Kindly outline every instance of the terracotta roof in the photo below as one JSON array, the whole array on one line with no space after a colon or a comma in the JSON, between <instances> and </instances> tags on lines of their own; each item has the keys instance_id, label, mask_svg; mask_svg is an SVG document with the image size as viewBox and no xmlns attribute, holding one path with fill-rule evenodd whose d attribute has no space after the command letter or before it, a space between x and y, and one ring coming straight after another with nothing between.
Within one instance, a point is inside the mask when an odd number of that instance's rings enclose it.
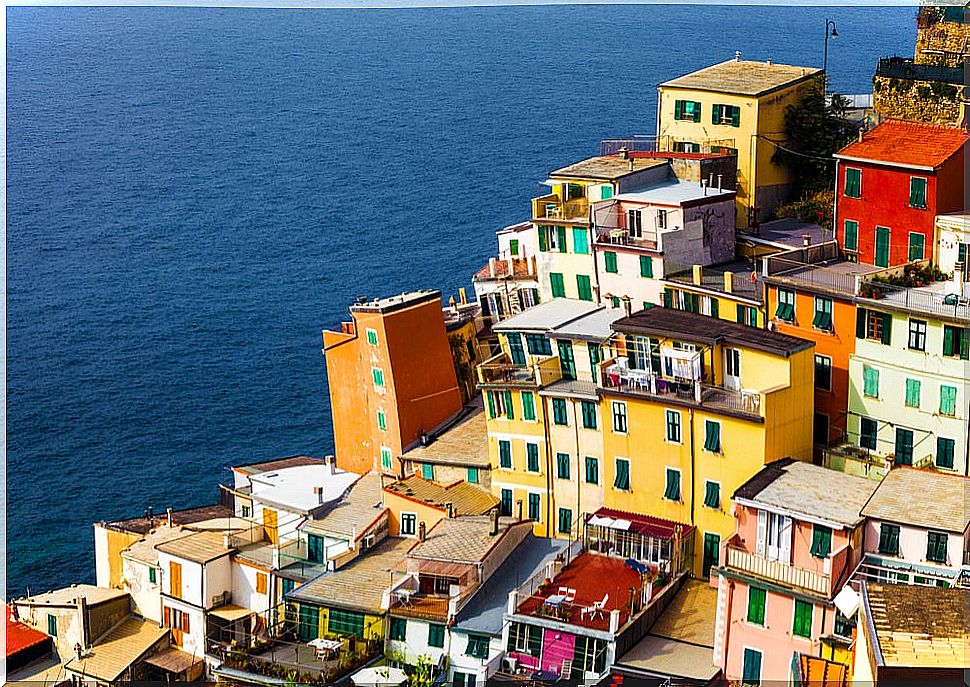
<instances>
[{"instance_id":1,"label":"terracotta roof","mask_svg":"<svg viewBox=\"0 0 970 687\"><path fill-rule=\"evenodd\" d=\"M892 470L885 476L861 511L865 517L964 534L970 524L970 481L967 477L905 467L900 467ZM933 504L926 507L917 507L919 504Z\"/></svg>"},{"instance_id":2,"label":"terracotta roof","mask_svg":"<svg viewBox=\"0 0 970 687\"><path fill-rule=\"evenodd\" d=\"M805 67L754 61L729 60L690 73L662 83L660 88L669 87L751 96L757 96L796 84L820 73L820 69L812 67Z\"/></svg>"},{"instance_id":3,"label":"terracotta roof","mask_svg":"<svg viewBox=\"0 0 970 687\"><path fill-rule=\"evenodd\" d=\"M80 660L73 658L66 665L67 670L100 682L110 683L116 681L128 667L136 663L153 647L166 638L169 632L168 628L160 628L157 623L135 619L130 617L113 628L90 650L83 654Z\"/></svg>"},{"instance_id":4,"label":"terracotta roof","mask_svg":"<svg viewBox=\"0 0 970 687\"><path fill-rule=\"evenodd\" d=\"M322 574L287 595L287 599L328 607L335 606L355 609L375 613L383 613L381 606L384 591L390 587L393 573L406 571L405 556L414 543L413 539L387 538L350 563L335 571Z\"/></svg>"},{"instance_id":5,"label":"terracotta roof","mask_svg":"<svg viewBox=\"0 0 970 687\"><path fill-rule=\"evenodd\" d=\"M497 543L503 538L517 525L528 524L532 521L518 521L511 518L500 518L498 535L491 535L492 525L490 516L473 517L445 518L438 522L427 534L426 540L415 545L410 553L410 557L472 564L484 561Z\"/></svg>"},{"instance_id":6,"label":"terracotta roof","mask_svg":"<svg viewBox=\"0 0 970 687\"><path fill-rule=\"evenodd\" d=\"M404 454L403 459L407 461L464 467L474 467L488 469L490 466L485 415L483 407L477 403L473 411L450 426L437 433L433 441L425 446L417 446Z\"/></svg>"},{"instance_id":7,"label":"terracotta roof","mask_svg":"<svg viewBox=\"0 0 970 687\"><path fill-rule=\"evenodd\" d=\"M964 668L967 664L967 658L970 654L970 636L966 628L966 618L970 608L970 590L959 588L942 588L903 584L886 586L867 582L863 590L866 615L875 631L875 639L884 665L901 667Z\"/></svg>"},{"instance_id":8,"label":"terracotta roof","mask_svg":"<svg viewBox=\"0 0 970 687\"><path fill-rule=\"evenodd\" d=\"M499 499L486 490L463 481L459 481L449 485L445 485L425 479L417 474L384 487L385 491L446 511L446 504L451 502L455 515L481 515L491 510L499 503Z\"/></svg>"},{"instance_id":9,"label":"terracotta roof","mask_svg":"<svg viewBox=\"0 0 970 687\"><path fill-rule=\"evenodd\" d=\"M6 617L6 656L10 657L19 652L34 646L48 642L52 639L46 634L14 619L10 608L5 604L0 604L3 606Z\"/></svg>"},{"instance_id":10,"label":"terracotta roof","mask_svg":"<svg viewBox=\"0 0 970 687\"><path fill-rule=\"evenodd\" d=\"M612 509L603 507L597 510L592 517L629 523L628 527L613 529L623 529L656 538L669 539L673 537L676 529L681 527L684 537L694 530L693 526L653 516Z\"/></svg>"},{"instance_id":11,"label":"terracotta roof","mask_svg":"<svg viewBox=\"0 0 970 687\"><path fill-rule=\"evenodd\" d=\"M865 134L862 141L851 143L836 154L837 158L862 160L907 166L935 169L958 152L965 144L968 139L968 133L964 129L922 123L888 120L878 125L871 131Z\"/></svg>"}]
</instances>

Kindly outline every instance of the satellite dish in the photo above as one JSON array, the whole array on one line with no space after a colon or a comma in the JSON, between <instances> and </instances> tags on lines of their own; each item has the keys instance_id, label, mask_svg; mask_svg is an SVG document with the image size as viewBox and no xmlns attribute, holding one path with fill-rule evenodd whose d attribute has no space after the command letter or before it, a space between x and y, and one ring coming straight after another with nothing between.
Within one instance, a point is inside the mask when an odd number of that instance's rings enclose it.
<instances>
[{"instance_id":1,"label":"satellite dish","mask_svg":"<svg viewBox=\"0 0 970 687\"><path fill-rule=\"evenodd\" d=\"M839 611L847 618L852 618L858 611L860 604L860 596L850 586L845 586L834 599L834 604Z\"/></svg>"}]
</instances>

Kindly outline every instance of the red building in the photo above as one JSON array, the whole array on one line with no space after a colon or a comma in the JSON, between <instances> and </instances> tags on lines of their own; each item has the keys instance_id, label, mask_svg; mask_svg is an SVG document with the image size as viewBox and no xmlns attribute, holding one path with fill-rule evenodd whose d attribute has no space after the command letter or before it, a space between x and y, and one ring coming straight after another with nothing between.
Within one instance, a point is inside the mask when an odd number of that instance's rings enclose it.
<instances>
[{"instance_id":1,"label":"red building","mask_svg":"<svg viewBox=\"0 0 970 687\"><path fill-rule=\"evenodd\" d=\"M860 262L885 267L920 259L932 259L934 247L934 219L936 215L964 210L964 148L969 134L963 129L889 119L837 153L835 218L837 238L842 248Z\"/></svg>"}]
</instances>

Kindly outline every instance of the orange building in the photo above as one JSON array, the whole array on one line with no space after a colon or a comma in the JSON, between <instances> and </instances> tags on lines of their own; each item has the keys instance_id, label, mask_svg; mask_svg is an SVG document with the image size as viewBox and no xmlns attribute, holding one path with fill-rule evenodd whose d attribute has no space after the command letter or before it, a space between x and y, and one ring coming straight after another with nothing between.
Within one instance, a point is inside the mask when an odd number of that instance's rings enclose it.
<instances>
[{"instance_id":1,"label":"orange building","mask_svg":"<svg viewBox=\"0 0 970 687\"><path fill-rule=\"evenodd\" d=\"M420 525L424 525L427 533L441 520L448 517L485 515L499 505L499 499L486 490L461 480L447 485L428 480L419 475L414 475L383 487L383 502L389 513L389 535L395 537L417 537Z\"/></svg>"},{"instance_id":2,"label":"orange building","mask_svg":"<svg viewBox=\"0 0 970 687\"><path fill-rule=\"evenodd\" d=\"M349 309L352 321L342 323L340 331L323 331L323 350L326 360L337 466L346 470L361 473L377 470L387 474L398 474L397 459L404 450L461 409L462 401L441 305L440 293L436 291L418 291L355 304Z\"/></svg>"},{"instance_id":3,"label":"orange building","mask_svg":"<svg viewBox=\"0 0 970 687\"><path fill-rule=\"evenodd\" d=\"M765 258L766 310L770 327L777 331L815 342L815 404L814 433L815 455L820 458L822 448L845 440L849 393L849 358L855 352L856 326L855 286L857 277L880 269L840 259L839 246L833 242L788 251Z\"/></svg>"}]
</instances>

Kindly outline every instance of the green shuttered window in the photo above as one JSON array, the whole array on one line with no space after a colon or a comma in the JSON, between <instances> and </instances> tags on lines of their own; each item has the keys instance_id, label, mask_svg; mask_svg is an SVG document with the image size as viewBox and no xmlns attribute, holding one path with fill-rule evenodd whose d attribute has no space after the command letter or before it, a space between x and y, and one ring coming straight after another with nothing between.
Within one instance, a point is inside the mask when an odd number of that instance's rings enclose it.
<instances>
[{"instance_id":1,"label":"green shuttered window","mask_svg":"<svg viewBox=\"0 0 970 687\"><path fill-rule=\"evenodd\" d=\"M589 484L598 484L598 458L586 456L585 461L585 481Z\"/></svg>"},{"instance_id":2,"label":"green shuttered window","mask_svg":"<svg viewBox=\"0 0 970 687\"><path fill-rule=\"evenodd\" d=\"M947 559L947 550L948 534L941 532L937 532L929 531L927 537L927 552L926 557L928 561L939 563L945 563Z\"/></svg>"},{"instance_id":3,"label":"green shuttered window","mask_svg":"<svg viewBox=\"0 0 970 687\"><path fill-rule=\"evenodd\" d=\"M537 444L531 443L526 443L527 455L527 471L537 473L540 471L539 464L539 449Z\"/></svg>"},{"instance_id":4,"label":"green shuttered window","mask_svg":"<svg viewBox=\"0 0 970 687\"><path fill-rule=\"evenodd\" d=\"M617 254L612 251L604 251L604 259L605 269L607 273L618 273Z\"/></svg>"},{"instance_id":5,"label":"green shuttered window","mask_svg":"<svg viewBox=\"0 0 970 687\"><path fill-rule=\"evenodd\" d=\"M927 189L927 179L920 177L911 177L910 182L910 191L909 206L920 209L926 209Z\"/></svg>"},{"instance_id":6,"label":"green shuttered window","mask_svg":"<svg viewBox=\"0 0 970 687\"><path fill-rule=\"evenodd\" d=\"M845 220L844 225L844 235L843 239L844 249L848 251L854 251L858 250L858 230L859 222L852 220Z\"/></svg>"},{"instance_id":7,"label":"green shuttered window","mask_svg":"<svg viewBox=\"0 0 970 687\"><path fill-rule=\"evenodd\" d=\"M579 254L588 254L589 252L587 229L580 227L573 227L572 229L574 253Z\"/></svg>"},{"instance_id":8,"label":"green shuttered window","mask_svg":"<svg viewBox=\"0 0 970 687\"><path fill-rule=\"evenodd\" d=\"M533 392L529 391L523 391L521 394L522 398L523 414L523 420L534 421L536 420L534 396Z\"/></svg>"},{"instance_id":9,"label":"green shuttered window","mask_svg":"<svg viewBox=\"0 0 970 687\"><path fill-rule=\"evenodd\" d=\"M390 639L396 641L405 641L406 635L407 620L403 618L391 617L390 620Z\"/></svg>"},{"instance_id":10,"label":"green shuttered window","mask_svg":"<svg viewBox=\"0 0 970 687\"><path fill-rule=\"evenodd\" d=\"M941 468L952 469L954 465L955 440L942 437L937 437L936 465Z\"/></svg>"},{"instance_id":11,"label":"green shuttered window","mask_svg":"<svg viewBox=\"0 0 970 687\"><path fill-rule=\"evenodd\" d=\"M646 278L653 278L654 274L653 270L652 259L648 256L640 256L639 260L640 262L640 276Z\"/></svg>"},{"instance_id":12,"label":"green shuttered window","mask_svg":"<svg viewBox=\"0 0 970 687\"><path fill-rule=\"evenodd\" d=\"M577 285L578 299L586 301L592 301L593 299L590 276L584 275L577 275Z\"/></svg>"},{"instance_id":13,"label":"green shuttered window","mask_svg":"<svg viewBox=\"0 0 970 687\"><path fill-rule=\"evenodd\" d=\"M908 407L919 408L920 404L920 396L921 384L920 380L910 379L906 379L905 384L905 405Z\"/></svg>"},{"instance_id":14,"label":"green shuttered window","mask_svg":"<svg viewBox=\"0 0 970 687\"><path fill-rule=\"evenodd\" d=\"M595 430L597 428L596 413L596 403L591 401L581 401L583 424L583 428Z\"/></svg>"},{"instance_id":15,"label":"green shuttered window","mask_svg":"<svg viewBox=\"0 0 970 687\"><path fill-rule=\"evenodd\" d=\"M766 594L766 590L758 587L749 587L748 592L747 622L758 625L763 626L765 622Z\"/></svg>"},{"instance_id":16,"label":"green shuttered window","mask_svg":"<svg viewBox=\"0 0 970 687\"><path fill-rule=\"evenodd\" d=\"M721 502L720 497L720 485L716 482L710 481L706 481L705 486L705 491L704 506L715 509L720 509Z\"/></svg>"},{"instance_id":17,"label":"green shuttered window","mask_svg":"<svg viewBox=\"0 0 970 687\"><path fill-rule=\"evenodd\" d=\"M879 370L869 366L863 366L863 384L864 396L872 398L879 398Z\"/></svg>"},{"instance_id":18,"label":"green shuttered window","mask_svg":"<svg viewBox=\"0 0 970 687\"><path fill-rule=\"evenodd\" d=\"M667 468L666 471L666 483L664 497L666 499L674 501L680 501L681 494L680 485L680 471L675 469Z\"/></svg>"},{"instance_id":19,"label":"green shuttered window","mask_svg":"<svg viewBox=\"0 0 970 687\"><path fill-rule=\"evenodd\" d=\"M895 460L897 465L913 465L913 447L914 431L902 428L896 428L895 453Z\"/></svg>"},{"instance_id":20,"label":"green shuttered window","mask_svg":"<svg viewBox=\"0 0 970 687\"><path fill-rule=\"evenodd\" d=\"M813 604L797 599L795 599L795 607L792 634L799 637L806 638L811 638L812 626Z\"/></svg>"},{"instance_id":21,"label":"green shuttered window","mask_svg":"<svg viewBox=\"0 0 970 687\"><path fill-rule=\"evenodd\" d=\"M910 233L909 237L908 256L908 261L914 261L923 260L925 255L925 237L923 234L915 233Z\"/></svg>"},{"instance_id":22,"label":"green shuttered window","mask_svg":"<svg viewBox=\"0 0 970 687\"><path fill-rule=\"evenodd\" d=\"M710 452L717 453L721 453L721 441L720 434L721 424L715 421L705 420L705 438L704 449Z\"/></svg>"},{"instance_id":23,"label":"green shuttered window","mask_svg":"<svg viewBox=\"0 0 970 687\"><path fill-rule=\"evenodd\" d=\"M784 289L778 289L778 302L775 314L775 318L788 322L795 322L795 292Z\"/></svg>"},{"instance_id":24,"label":"green shuttered window","mask_svg":"<svg viewBox=\"0 0 970 687\"><path fill-rule=\"evenodd\" d=\"M569 454L563 453L557 453L557 478L565 480L570 480L570 458Z\"/></svg>"},{"instance_id":25,"label":"green shuttered window","mask_svg":"<svg viewBox=\"0 0 970 687\"><path fill-rule=\"evenodd\" d=\"M565 399L555 398L552 401L554 424L563 426L568 425L567 408Z\"/></svg>"},{"instance_id":26,"label":"green shuttered window","mask_svg":"<svg viewBox=\"0 0 970 687\"><path fill-rule=\"evenodd\" d=\"M817 524L813 526L813 538L810 552L812 556L819 558L825 558L830 554L831 550L832 530L828 527Z\"/></svg>"},{"instance_id":27,"label":"green shuttered window","mask_svg":"<svg viewBox=\"0 0 970 687\"><path fill-rule=\"evenodd\" d=\"M832 312L833 304L831 298L815 297L815 313L813 321L813 328L826 331L832 331Z\"/></svg>"},{"instance_id":28,"label":"green shuttered window","mask_svg":"<svg viewBox=\"0 0 970 687\"><path fill-rule=\"evenodd\" d=\"M512 460L511 443L507 440L499 440L499 451L500 467L504 469L512 469Z\"/></svg>"},{"instance_id":29,"label":"green shuttered window","mask_svg":"<svg viewBox=\"0 0 970 687\"><path fill-rule=\"evenodd\" d=\"M940 414L947 416L955 416L956 412L956 408L957 388L952 386L944 385L940 385Z\"/></svg>"},{"instance_id":30,"label":"green shuttered window","mask_svg":"<svg viewBox=\"0 0 970 687\"><path fill-rule=\"evenodd\" d=\"M880 537L878 549L878 553L895 556L899 554L899 538L900 528L896 525L883 523L880 528Z\"/></svg>"},{"instance_id":31,"label":"green shuttered window","mask_svg":"<svg viewBox=\"0 0 970 687\"><path fill-rule=\"evenodd\" d=\"M550 282L551 292L553 297L565 297L564 281L562 273L550 273Z\"/></svg>"},{"instance_id":32,"label":"green shuttered window","mask_svg":"<svg viewBox=\"0 0 970 687\"><path fill-rule=\"evenodd\" d=\"M845 175L844 195L853 198L861 198L861 177L862 173L860 169L850 168L846 168Z\"/></svg>"},{"instance_id":33,"label":"green shuttered window","mask_svg":"<svg viewBox=\"0 0 970 687\"><path fill-rule=\"evenodd\" d=\"M628 491L630 488L630 480L629 461L625 459L616 459L616 473L614 483L614 488L620 490Z\"/></svg>"}]
</instances>

